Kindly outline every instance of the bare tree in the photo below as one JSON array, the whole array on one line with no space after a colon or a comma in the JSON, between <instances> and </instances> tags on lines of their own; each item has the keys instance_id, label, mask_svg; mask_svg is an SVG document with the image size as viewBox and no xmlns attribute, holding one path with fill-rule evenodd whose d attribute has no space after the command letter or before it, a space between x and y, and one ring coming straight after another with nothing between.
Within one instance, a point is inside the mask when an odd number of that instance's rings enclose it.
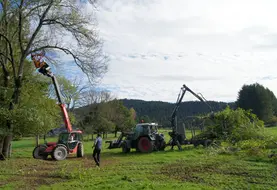
<instances>
[{"instance_id":1,"label":"bare tree","mask_svg":"<svg viewBox=\"0 0 277 190\"><path fill-rule=\"evenodd\" d=\"M101 90L97 90L93 87L85 91L80 94L80 105L83 106L95 104L100 103L107 102L113 100L114 98L109 91Z\"/></svg>"},{"instance_id":2,"label":"bare tree","mask_svg":"<svg viewBox=\"0 0 277 190\"><path fill-rule=\"evenodd\" d=\"M2 0L0 10L0 41L1 45L0 50L0 62L2 69L2 73L4 80L3 86L6 88L14 88L8 108L9 110L13 110L15 106L20 101L21 89L23 82L24 66L26 63L26 59L30 54L45 51L49 61L56 59L50 55L59 55L63 53L70 55L76 64L87 76L91 83L100 77L107 71L107 58L102 51L102 43L98 35L96 28L97 23L93 15L96 9L94 0L87 1L65 0L21 0L17 1L11 0ZM13 125L9 119L7 125L8 133L0 135L0 143L1 157L4 158L9 155L9 148L12 138ZM88 14L86 7L90 7L91 14ZM11 97L3 97L8 99Z\"/></svg>"},{"instance_id":3,"label":"bare tree","mask_svg":"<svg viewBox=\"0 0 277 190\"><path fill-rule=\"evenodd\" d=\"M89 88L87 84L83 84L82 80L76 77L71 81L67 79L64 77L57 77L58 82L59 84L61 95L63 99L63 101L69 111L73 111L76 107L80 107L81 105L82 97L81 99L81 94ZM53 85L51 85L50 88L49 92L49 96L52 98L56 98L56 93L55 89Z\"/></svg>"}]
</instances>

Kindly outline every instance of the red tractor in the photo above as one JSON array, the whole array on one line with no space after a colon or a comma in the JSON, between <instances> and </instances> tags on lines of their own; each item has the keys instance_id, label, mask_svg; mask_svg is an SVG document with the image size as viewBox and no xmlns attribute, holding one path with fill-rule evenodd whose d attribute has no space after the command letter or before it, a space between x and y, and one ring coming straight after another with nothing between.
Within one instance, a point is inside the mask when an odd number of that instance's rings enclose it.
<instances>
[{"instance_id":1,"label":"red tractor","mask_svg":"<svg viewBox=\"0 0 277 190\"><path fill-rule=\"evenodd\" d=\"M45 62L40 60L45 55L41 53L37 54L31 56L34 63L39 72L51 78L54 85L60 107L62 112L65 125L67 132L62 132L59 136L58 142L51 142L39 145L33 150L33 157L36 159L47 159L48 155L51 155L52 159L57 160L65 160L68 154L75 154L79 157L84 157L84 150L82 142L82 131L79 130L73 131L72 128L65 105L62 103L60 90L57 81L55 77L51 71L49 65Z\"/></svg>"}]
</instances>

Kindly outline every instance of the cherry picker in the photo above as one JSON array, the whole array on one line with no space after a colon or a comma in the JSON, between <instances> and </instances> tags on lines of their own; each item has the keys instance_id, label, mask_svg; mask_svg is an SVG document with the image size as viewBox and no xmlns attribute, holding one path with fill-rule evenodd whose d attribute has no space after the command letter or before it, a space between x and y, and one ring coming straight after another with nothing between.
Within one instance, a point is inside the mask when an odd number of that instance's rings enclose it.
<instances>
[{"instance_id":1,"label":"cherry picker","mask_svg":"<svg viewBox=\"0 0 277 190\"><path fill-rule=\"evenodd\" d=\"M65 104L63 104L59 87L57 80L53 73L52 74L51 69L47 63L42 60L44 53L31 54L32 60L39 73L51 78L54 86L58 101L58 105L60 106L63 117L64 122L67 132L62 132L59 136L58 142L46 142L37 146L33 151L33 157L36 159L47 159L49 154L54 160L65 160L68 154L75 154L79 157L84 157L84 150L82 142L83 137L82 136L82 131L78 130L73 130L70 121L66 108Z\"/></svg>"}]
</instances>

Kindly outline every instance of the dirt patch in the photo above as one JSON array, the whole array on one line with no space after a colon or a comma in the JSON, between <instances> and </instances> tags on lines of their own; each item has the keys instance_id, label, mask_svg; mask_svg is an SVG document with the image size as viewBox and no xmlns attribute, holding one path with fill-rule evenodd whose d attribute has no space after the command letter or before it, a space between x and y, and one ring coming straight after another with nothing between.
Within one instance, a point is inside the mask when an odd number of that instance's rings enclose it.
<instances>
[{"instance_id":1,"label":"dirt patch","mask_svg":"<svg viewBox=\"0 0 277 190\"><path fill-rule=\"evenodd\" d=\"M51 185L57 183L65 182L66 180L64 179L51 177L35 176L37 177L29 176L24 176L22 180L23 181L28 181L28 184L25 183L18 186L17 188L20 189L27 189L34 190L43 185Z\"/></svg>"},{"instance_id":2,"label":"dirt patch","mask_svg":"<svg viewBox=\"0 0 277 190\"><path fill-rule=\"evenodd\" d=\"M10 176L8 179L0 183L0 187L2 187L8 184L14 183L15 182L19 184L17 187L19 189L35 189L39 186L43 185L47 185L63 181L63 179L56 179L51 176L51 173L59 168L57 162L53 162L46 160L47 161L41 160L36 160L24 159L20 158L15 160L10 160L10 167L7 171L2 173L2 175Z\"/></svg>"},{"instance_id":3,"label":"dirt patch","mask_svg":"<svg viewBox=\"0 0 277 190\"><path fill-rule=\"evenodd\" d=\"M276 184L275 179L272 175L273 175L272 171L264 171L261 173L259 168L255 169L249 165L243 164L245 165L238 164L231 162L232 163L224 162L216 162L212 161L200 163L187 163L183 161L179 161L174 163L163 166L156 174L161 174L170 178L176 179L176 180L189 182L196 183L201 183L207 185L216 187L219 186L232 184L235 185L243 185L246 183L251 183L260 185L260 187L264 187L265 185L272 186Z\"/></svg>"},{"instance_id":4,"label":"dirt patch","mask_svg":"<svg viewBox=\"0 0 277 190\"><path fill-rule=\"evenodd\" d=\"M69 180L66 176L66 173L72 170L72 165L74 165L74 168L91 168L95 167L95 162L91 155L87 155L82 158L69 157L64 161L53 161L52 159L44 160L37 160L28 158L22 158L9 161L10 168L2 171L1 175L9 177L8 179L0 182L0 188L6 185L11 184L17 184L16 187L18 189L35 189L43 185L51 185L56 183L60 183ZM107 158L101 158L101 168L109 167L118 163L120 161L116 158L111 157Z\"/></svg>"},{"instance_id":5,"label":"dirt patch","mask_svg":"<svg viewBox=\"0 0 277 190\"><path fill-rule=\"evenodd\" d=\"M101 163L101 167L106 167L114 165L118 163L119 161L119 159L118 158L110 157L106 158L108 157L101 157L101 156L100 154L101 159L100 157ZM94 167L95 166L95 162L92 156L90 155L85 156L82 160L83 166L86 168L90 167Z\"/></svg>"},{"instance_id":6,"label":"dirt patch","mask_svg":"<svg viewBox=\"0 0 277 190\"><path fill-rule=\"evenodd\" d=\"M177 162L179 163L175 163L167 165L161 168L159 173L178 180L191 182L195 182L199 183L204 182L204 179L197 174L201 173L202 174L207 173L211 173L220 172L214 164L207 164L203 165L193 166L184 165L184 163L182 162Z\"/></svg>"}]
</instances>

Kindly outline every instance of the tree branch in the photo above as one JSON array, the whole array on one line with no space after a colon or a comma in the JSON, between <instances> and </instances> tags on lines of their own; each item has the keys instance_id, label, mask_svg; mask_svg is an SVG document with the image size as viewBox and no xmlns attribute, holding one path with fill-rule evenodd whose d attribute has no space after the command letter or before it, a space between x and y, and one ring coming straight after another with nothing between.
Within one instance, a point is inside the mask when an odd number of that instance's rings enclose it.
<instances>
[{"instance_id":1,"label":"tree branch","mask_svg":"<svg viewBox=\"0 0 277 190\"><path fill-rule=\"evenodd\" d=\"M11 62L13 61L9 58L9 57L4 54L5 53L0 52L0 55L7 59ZM1 64L5 65L4 64L4 63L1 62Z\"/></svg>"},{"instance_id":2,"label":"tree branch","mask_svg":"<svg viewBox=\"0 0 277 190\"><path fill-rule=\"evenodd\" d=\"M36 37L42 26L42 23L46 16L52 6L54 2L54 0L51 0L48 6L44 12L43 13L41 17L38 25L35 31L31 37L23 53L22 52L20 63L18 72L18 76L22 76L23 72L24 62L24 60L28 54L27 53L29 50L33 42Z\"/></svg>"},{"instance_id":3,"label":"tree branch","mask_svg":"<svg viewBox=\"0 0 277 190\"><path fill-rule=\"evenodd\" d=\"M37 9L48 5L49 3L48 2L46 3L35 6L29 10L29 11L24 17L24 18L28 18L30 16L32 16L30 15L34 12L33 11L39 10Z\"/></svg>"},{"instance_id":4,"label":"tree branch","mask_svg":"<svg viewBox=\"0 0 277 190\"><path fill-rule=\"evenodd\" d=\"M64 53L69 54L72 56L76 64L77 64L77 61L81 61L73 52L66 48L61 47L57 46L47 45L48 46L44 46L34 49L33 50L28 52L28 54L29 54L39 51L46 49L58 49L63 51Z\"/></svg>"},{"instance_id":5,"label":"tree branch","mask_svg":"<svg viewBox=\"0 0 277 190\"><path fill-rule=\"evenodd\" d=\"M14 77L16 76L15 65L14 59L12 46L11 43L8 38L4 35L0 33L0 40L2 36L8 44L9 48L10 58L9 59L12 65L12 66ZM8 58L6 55L4 56L7 58Z\"/></svg>"},{"instance_id":6,"label":"tree branch","mask_svg":"<svg viewBox=\"0 0 277 190\"><path fill-rule=\"evenodd\" d=\"M21 54L23 53L24 49L23 50L22 35L22 9L24 1L25 0L21 0L19 7L19 13L18 11L19 15L18 27L19 31L17 32L19 32L18 36L19 44L21 52Z\"/></svg>"}]
</instances>

